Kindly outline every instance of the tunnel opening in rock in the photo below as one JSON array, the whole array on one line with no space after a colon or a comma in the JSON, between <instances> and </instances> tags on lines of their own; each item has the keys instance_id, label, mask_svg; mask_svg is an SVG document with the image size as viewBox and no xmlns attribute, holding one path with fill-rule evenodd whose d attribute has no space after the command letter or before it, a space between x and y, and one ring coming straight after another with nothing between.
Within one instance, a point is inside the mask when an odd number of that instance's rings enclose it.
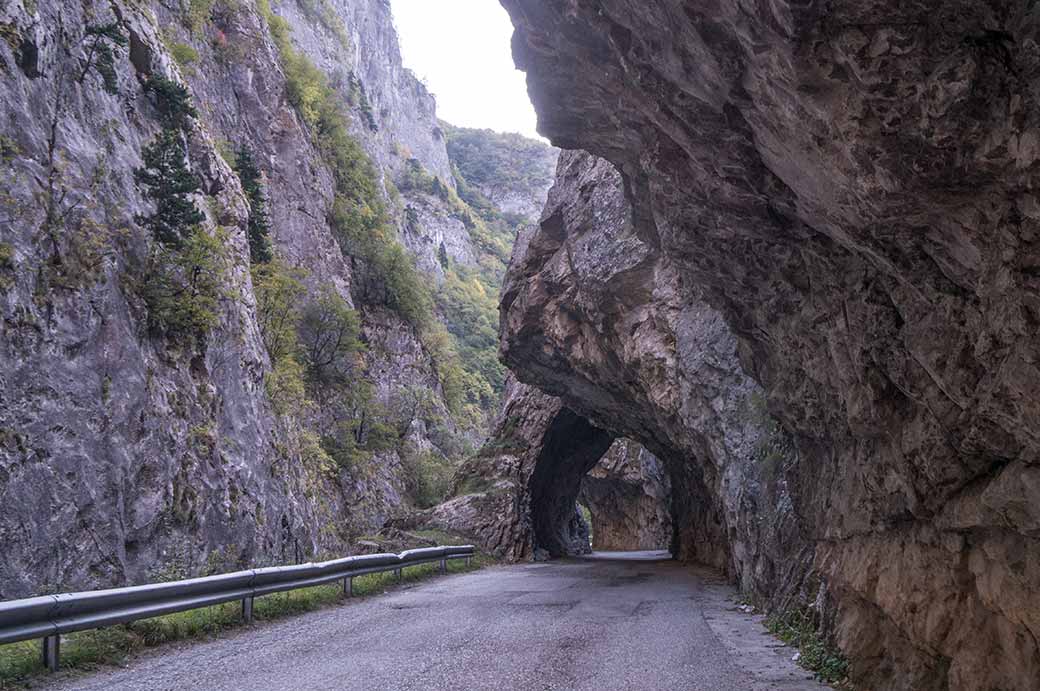
<instances>
[{"instance_id":1,"label":"tunnel opening in rock","mask_svg":"<svg viewBox=\"0 0 1040 691\"><path fill-rule=\"evenodd\" d=\"M638 443L620 438L584 477L579 494L579 507L587 507L592 549L596 551L653 551L668 550L672 544L671 483L669 475L661 461Z\"/></svg>"},{"instance_id":2,"label":"tunnel opening in rock","mask_svg":"<svg viewBox=\"0 0 1040 691\"><path fill-rule=\"evenodd\" d=\"M589 527L577 509L577 500L583 478L600 460L615 440L612 434L592 425L588 420L563 407L550 423L530 481L531 513L535 558L572 556L590 553Z\"/></svg>"},{"instance_id":3,"label":"tunnel opening in rock","mask_svg":"<svg viewBox=\"0 0 1040 691\"><path fill-rule=\"evenodd\" d=\"M646 551L671 550L675 544L671 490L672 483L664 463L636 442L616 438L568 409L562 408L550 424L530 482L530 495L534 554L537 559L582 555L595 551Z\"/></svg>"}]
</instances>

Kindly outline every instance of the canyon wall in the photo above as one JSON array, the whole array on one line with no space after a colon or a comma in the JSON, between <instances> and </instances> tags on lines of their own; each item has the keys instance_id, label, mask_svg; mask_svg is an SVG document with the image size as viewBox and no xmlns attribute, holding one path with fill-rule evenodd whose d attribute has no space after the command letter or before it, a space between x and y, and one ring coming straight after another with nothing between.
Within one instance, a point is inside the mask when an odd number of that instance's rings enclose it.
<instances>
[{"instance_id":1,"label":"canyon wall","mask_svg":"<svg viewBox=\"0 0 1040 691\"><path fill-rule=\"evenodd\" d=\"M812 553L799 530L788 491L787 472L798 456L784 432L767 411L762 391L741 369L737 341L717 311L684 291L671 260L639 237L620 174L609 162L581 152L563 152L540 226L525 227L518 236L502 296L503 357L529 384L513 384L487 445L457 472L454 498L421 518L433 524L470 535L488 549L505 557L564 556L587 551L573 517L583 475L587 481L615 437L638 441L659 460L668 485L667 507L671 536L665 544L677 557L711 564L733 575L750 595L778 606L803 601L819 593L810 568ZM560 451L553 430L577 429L567 437L595 436L595 444ZM608 515L606 520L624 522L623 515ZM592 436L586 425L602 432Z\"/></svg>"},{"instance_id":2,"label":"canyon wall","mask_svg":"<svg viewBox=\"0 0 1040 691\"><path fill-rule=\"evenodd\" d=\"M562 148L584 148L616 165L633 212L629 246L619 243L612 223L598 219L577 228L551 209L514 257L503 298L503 356L520 379L548 391L604 429L642 442L670 466L674 494L690 498L679 518L679 553L726 568L740 579L739 559L763 555L740 545L740 520L773 520L758 497L736 514L726 512L718 452L703 440L704 420L682 420L683 409L706 395L704 386L653 385L689 370L682 336L704 343L713 333L731 339L741 365L724 390L746 388L759 404L787 495L775 504L792 524L774 563L817 576L834 620L833 635L851 660L853 680L869 689L1030 689L1040 677L1038 426L1038 208L1031 182L1038 168L1036 72L1040 18L1032 3L920 2L752 3L606 0L602 2L503 0L515 24L514 55L527 76L542 132ZM575 207L603 184L562 163L559 182ZM668 316L693 304L703 317L690 334L670 326ZM607 262L603 247L625 247Z\"/></svg>"},{"instance_id":3,"label":"canyon wall","mask_svg":"<svg viewBox=\"0 0 1040 691\"><path fill-rule=\"evenodd\" d=\"M503 375L495 359L494 296L513 235L497 208L474 210L456 196L456 176L432 94L402 65L389 5L383 0L112 2L13 1L0 6L0 394L0 598L162 579L349 551L357 537L378 529L397 511L438 500L454 464L483 439L486 417L498 407Z\"/></svg>"},{"instance_id":4,"label":"canyon wall","mask_svg":"<svg viewBox=\"0 0 1040 691\"><path fill-rule=\"evenodd\" d=\"M589 509L591 520L592 549L598 551L664 550L671 546L672 536L670 479L661 462L639 444L628 440L617 440L597 464L582 480L578 501Z\"/></svg>"}]
</instances>

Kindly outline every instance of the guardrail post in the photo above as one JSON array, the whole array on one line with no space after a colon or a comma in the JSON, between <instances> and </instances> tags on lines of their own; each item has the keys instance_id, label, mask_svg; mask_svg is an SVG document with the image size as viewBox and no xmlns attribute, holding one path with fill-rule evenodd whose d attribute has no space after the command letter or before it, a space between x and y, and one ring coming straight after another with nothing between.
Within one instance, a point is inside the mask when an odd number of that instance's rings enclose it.
<instances>
[{"instance_id":1,"label":"guardrail post","mask_svg":"<svg viewBox=\"0 0 1040 691\"><path fill-rule=\"evenodd\" d=\"M465 564L468 569L471 565L471 557L469 556L467 556L465 560Z\"/></svg>"},{"instance_id":2,"label":"guardrail post","mask_svg":"<svg viewBox=\"0 0 1040 691\"><path fill-rule=\"evenodd\" d=\"M42 656L44 666L51 672L57 672L59 668L60 648L60 635L57 634L45 637L42 641Z\"/></svg>"},{"instance_id":3,"label":"guardrail post","mask_svg":"<svg viewBox=\"0 0 1040 691\"><path fill-rule=\"evenodd\" d=\"M245 623L251 623L253 619L253 612L254 598L251 596L242 600L242 616Z\"/></svg>"},{"instance_id":4,"label":"guardrail post","mask_svg":"<svg viewBox=\"0 0 1040 691\"><path fill-rule=\"evenodd\" d=\"M440 570L442 574L446 574L447 572L447 559L443 557L440 563Z\"/></svg>"},{"instance_id":5,"label":"guardrail post","mask_svg":"<svg viewBox=\"0 0 1040 691\"><path fill-rule=\"evenodd\" d=\"M353 577L345 577L343 584L343 590L344 596L351 597L353 596Z\"/></svg>"},{"instance_id":6,"label":"guardrail post","mask_svg":"<svg viewBox=\"0 0 1040 691\"><path fill-rule=\"evenodd\" d=\"M398 568L394 571L397 581L400 583L402 579L402 568Z\"/></svg>"}]
</instances>

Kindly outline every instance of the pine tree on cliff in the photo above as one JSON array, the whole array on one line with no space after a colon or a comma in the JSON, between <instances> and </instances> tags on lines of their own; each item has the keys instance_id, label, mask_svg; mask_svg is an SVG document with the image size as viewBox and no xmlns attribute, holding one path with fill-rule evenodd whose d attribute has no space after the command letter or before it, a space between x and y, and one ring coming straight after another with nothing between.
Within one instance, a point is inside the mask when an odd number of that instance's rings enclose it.
<instances>
[{"instance_id":1,"label":"pine tree on cliff","mask_svg":"<svg viewBox=\"0 0 1040 691\"><path fill-rule=\"evenodd\" d=\"M146 188L145 195L155 203L156 209L154 214L138 216L138 222L149 228L160 243L171 248L179 249L194 227L203 222L204 217L191 198L200 188L198 179L187 166L185 149L181 130L165 127L152 143L145 147L143 152L144 166L135 171L135 180Z\"/></svg>"},{"instance_id":2,"label":"pine tree on cliff","mask_svg":"<svg viewBox=\"0 0 1040 691\"><path fill-rule=\"evenodd\" d=\"M267 209L267 203L261 182L261 173L249 149L242 148L237 153L235 167L244 191L250 203L250 214L248 224L248 239L252 264L261 264L270 262L273 257L269 238L270 228L270 219Z\"/></svg>"},{"instance_id":3,"label":"pine tree on cliff","mask_svg":"<svg viewBox=\"0 0 1040 691\"><path fill-rule=\"evenodd\" d=\"M154 214L137 216L137 221L150 229L160 244L179 250L188 236L205 218L190 197L201 189L199 182L187 165L187 150L184 134L197 114L185 87L161 76L151 76L145 85L145 92L151 96L164 125L159 135L142 151L144 166L135 171L135 180L146 188L145 195L157 205Z\"/></svg>"}]
</instances>

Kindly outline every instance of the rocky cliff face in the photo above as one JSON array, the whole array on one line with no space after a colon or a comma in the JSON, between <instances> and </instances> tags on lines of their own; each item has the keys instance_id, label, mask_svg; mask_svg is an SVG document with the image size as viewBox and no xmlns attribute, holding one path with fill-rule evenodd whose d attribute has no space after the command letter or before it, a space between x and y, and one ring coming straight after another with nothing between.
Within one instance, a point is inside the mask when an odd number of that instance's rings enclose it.
<instances>
[{"instance_id":1,"label":"rocky cliff face","mask_svg":"<svg viewBox=\"0 0 1040 691\"><path fill-rule=\"evenodd\" d=\"M617 165L634 212L630 242L646 249L602 260L596 246L615 244L613 224L596 221L584 237L549 212L512 269L503 302L503 355L523 380L547 389L605 428L640 440L665 461L679 450L702 479L672 489L690 497L698 528L679 539L684 554L715 563L756 555L736 547L734 517L725 513L711 444L683 445L683 439L704 426L682 419L683 408L703 398L703 387L650 386L690 367L667 317L689 305L705 305L692 339L727 333L754 383L727 382L726 390L761 387L762 408L780 421L778 443L790 505L836 608L836 639L852 659L853 678L870 689L1028 689L1040 678L1037 453L1037 234L1039 216L1030 182L1037 171L1035 75L1038 17L1032 3L759 3L601 2L502 0L518 28L513 47L540 115L540 128L558 147L587 149ZM790 545L776 554L798 561L801 551Z\"/></svg>"},{"instance_id":2,"label":"rocky cliff face","mask_svg":"<svg viewBox=\"0 0 1040 691\"><path fill-rule=\"evenodd\" d=\"M516 560L589 553L589 527L579 513L575 504L584 477L611 447L614 437L564 406L559 399L511 379L507 387L504 403L489 440L475 456L465 462L456 473L452 499L426 512L411 516L409 521L472 536L489 552L501 558Z\"/></svg>"},{"instance_id":3,"label":"rocky cliff face","mask_svg":"<svg viewBox=\"0 0 1040 691\"><path fill-rule=\"evenodd\" d=\"M349 550L356 536L378 528L400 507L438 496L438 480L482 433L473 425L497 396L473 362L470 325L448 319L465 295L443 304L427 291L480 264L483 254L474 238L484 227L476 212L459 200L433 97L402 65L388 5L384 0L125 2L41 2L7 2L0 10L0 410L0 599L53 590L113 585ZM257 226L266 226L268 257L254 245ZM475 380L484 387L471 399L465 387ZM243 151L253 160L255 176L242 166Z\"/></svg>"},{"instance_id":4,"label":"rocky cliff face","mask_svg":"<svg viewBox=\"0 0 1040 691\"><path fill-rule=\"evenodd\" d=\"M543 552L557 557L588 549L573 518L582 476L593 475L615 436L638 440L658 458L667 475L668 547L679 557L710 563L731 573L747 591L768 602L785 603L818 592L809 570L812 554L801 536L789 497L786 472L797 456L783 432L766 411L761 389L740 370L737 341L716 311L684 292L671 260L639 238L620 175L609 162L581 152L563 152L540 226L528 228L519 235L503 292L503 355L512 368L536 386L516 384L486 447L459 470L455 499L433 511L430 522L470 534L499 554L521 559ZM564 438L590 436L596 442L561 451L553 430L572 429ZM657 520L660 503L638 517ZM620 514L607 512L608 520L626 521Z\"/></svg>"},{"instance_id":5,"label":"rocky cliff face","mask_svg":"<svg viewBox=\"0 0 1040 691\"><path fill-rule=\"evenodd\" d=\"M626 440L618 440L583 479L577 500L589 509L591 516L592 549L601 551L664 550L670 547L672 540L672 525L670 511L671 494L670 481L662 463L639 444Z\"/></svg>"}]
</instances>

